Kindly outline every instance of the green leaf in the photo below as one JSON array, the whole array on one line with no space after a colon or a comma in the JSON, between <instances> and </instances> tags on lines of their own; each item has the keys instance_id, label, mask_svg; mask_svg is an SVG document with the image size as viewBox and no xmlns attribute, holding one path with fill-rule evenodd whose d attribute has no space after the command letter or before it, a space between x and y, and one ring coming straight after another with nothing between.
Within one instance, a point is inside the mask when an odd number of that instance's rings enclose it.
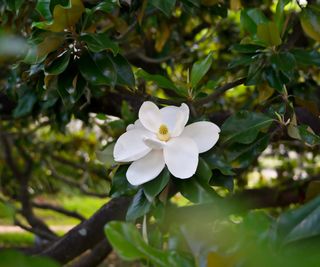
<instances>
[{"instance_id":1,"label":"green leaf","mask_svg":"<svg viewBox=\"0 0 320 267\"><path fill-rule=\"evenodd\" d=\"M138 218L143 216L150 211L152 203L148 201L148 200L145 195L142 188L136 193L128 209L126 216L126 220L129 221L134 221Z\"/></svg>"},{"instance_id":2,"label":"green leaf","mask_svg":"<svg viewBox=\"0 0 320 267\"><path fill-rule=\"evenodd\" d=\"M105 148L101 151L97 151L96 154L98 160L102 163L103 163L106 168L109 168L117 163L114 161L113 152L115 144L115 142L111 142L113 143L108 144L106 148Z\"/></svg>"},{"instance_id":3,"label":"green leaf","mask_svg":"<svg viewBox=\"0 0 320 267\"><path fill-rule=\"evenodd\" d=\"M194 89L198 84L200 81L208 71L211 66L212 62L212 53L210 53L207 57L194 63L192 67L191 74L191 84Z\"/></svg>"},{"instance_id":4,"label":"green leaf","mask_svg":"<svg viewBox=\"0 0 320 267\"><path fill-rule=\"evenodd\" d=\"M170 17L173 10L175 6L176 2L176 0L149 0L150 4L152 5L163 12L167 17Z\"/></svg>"},{"instance_id":5,"label":"green leaf","mask_svg":"<svg viewBox=\"0 0 320 267\"><path fill-rule=\"evenodd\" d=\"M133 89L135 86L135 81L134 74L133 74L131 66L126 59L122 55L118 54L115 57L109 56L110 61L113 62L114 68L116 72L117 78L117 84L125 86L128 86Z\"/></svg>"},{"instance_id":6,"label":"green leaf","mask_svg":"<svg viewBox=\"0 0 320 267\"><path fill-rule=\"evenodd\" d=\"M319 42L320 40L320 10L318 6L312 5L308 5L307 7L303 9L300 16L301 24L302 27L305 33L310 37L315 40Z\"/></svg>"},{"instance_id":7,"label":"green leaf","mask_svg":"<svg viewBox=\"0 0 320 267\"><path fill-rule=\"evenodd\" d=\"M82 55L78 63L79 69L84 78L90 83L94 85L107 85L114 86L117 80L117 76L115 68L113 63L110 59L109 56L102 52L98 53L92 55L87 53L87 54Z\"/></svg>"},{"instance_id":8,"label":"green leaf","mask_svg":"<svg viewBox=\"0 0 320 267\"><path fill-rule=\"evenodd\" d=\"M262 46L253 44L236 44L231 47L232 51L233 50L240 53L251 54L260 53L264 51L266 49Z\"/></svg>"},{"instance_id":9,"label":"green leaf","mask_svg":"<svg viewBox=\"0 0 320 267\"><path fill-rule=\"evenodd\" d=\"M58 75L65 71L69 63L70 59L70 51L64 51L64 52L47 65L46 64L45 71L49 74L54 75Z\"/></svg>"},{"instance_id":10,"label":"green leaf","mask_svg":"<svg viewBox=\"0 0 320 267\"><path fill-rule=\"evenodd\" d=\"M320 136L316 135L312 130L311 128L306 125L301 125L297 126L299 133L300 136L302 140L306 143L311 146L318 145L320 144Z\"/></svg>"},{"instance_id":11,"label":"green leaf","mask_svg":"<svg viewBox=\"0 0 320 267\"><path fill-rule=\"evenodd\" d=\"M144 246L144 242L141 237L135 226L129 223L123 223L114 221L109 223L105 227L105 233L108 239L108 240L119 255L119 256L125 260L136 260L145 258L144 252L140 252L139 247Z\"/></svg>"},{"instance_id":12,"label":"green leaf","mask_svg":"<svg viewBox=\"0 0 320 267\"><path fill-rule=\"evenodd\" d=\"M320 235L320 226L319 222L320 218L320 196L311 201L301 207L297 209L286 212L281 215L278 220L277 227L277 231L278 237L283 243L287 244L292 242L299 241L313 237L317 236L318 238Z\"/></svg>"},{"instance_id":13,"label":"green leaf","mask_svg":"<svg viewBox=\"0 0 320 267\"><path fill-rule=\"evenodd\" d=\"M115 56L116 55L117 55L119 51L119 47L117 43L116 43L110 39L107 33L100 33L96 34L88 33L84 33L80 36L80 40L85 42L87 45L90 51L95 52L100 52L106 50L111 50Z\"/></svg>"},{"instance_id":14,"label":"green leaf","mask_svg":"<svg viewBox=\"0 0 320 267\"><path fill-rule=\"evenodd\" d=\"M175 251L167 251L154 248L147 244L143 239L137 229L133 224L113 221L109 223L105 226L105 233L108 239L112 246L119 255L119 256L125 260L145 260L151 263L152 266L159 267L195 267L194 263L192 259L186 255L182 255Z\"/></svg>"},{"instance_id":15,"label":"green leaf","mask_svg":"<svg viewBox=\"0 0 320 267\"><path fill-rule=\"evenodd\" d=\"M320 66L320 54L318 51L314 50L308 50L296 48L296 49L291 50L291 52L294 56L296 60L297 64L312 65Z\"/></svg>"},{"instance_id":16,"label":"green leaf","mask_svg":"<svg viewBox=\"0 0 320 267\"><path fill-rule=\"evenodd\" d=\"M169 172L166 167L160 174L157 178L143 185L143 190L145 195L149 201L152 201L156 196L160 194L160 193L165 187L168 183L170 178L170 172Z\"/></svg>"},{"instance_id":17,"label":"green leaf","mask_svg":"<svg viewBox=\"0 0 320 267\"><path fill-rule=\"evenodd\" d=\"M38 22L34 22L31 26L54 32L62 32L66 29L69 29L76 24L81 17L83 12L85 11L85 8L82 2L82 0L70 0L70 4L67 6L57 5L54 7L52 19L51 21ZM46 8L45 15L48 16L48 11L47 7L43 7Z\"/></svg>"},{"instance_id":18,"label":"green leaf","mask_svg":"<svg viewBox=\"0 0 320 267\"><path fill-rule=\"evenodd\" d=\"M128 167L128 165L122 165L121 167L120 165L116 172L112 178L112 184L110 192L110 196L113 198L125 195L131 195L135 193L136 192L136 188L133 186L127 181L126 174Z\"/></svg>"},{"instance_id":19,"label":"green leaf","mask_svg":"<svg viewBox=\"0 0 320 267\"><path fill-rule=\"evenodd\" d=\"M242 27L253 36L256 34L257 30L257 25L268 22L268 20L261 10L257 8L252 8L254 9L244 9L241 11L241 15L240 19Z\"/></svg>"},{"instance_id":20,"label":"green leaf","mask_svg":"<svg viewBox=\"0 0 320 267\"><path fill-rule=\"evenodd\" d=\"M224 123L221 128L221 138L224 143L228 142L229 143L235 143L249 144L253 142L256 138L261 130L267 130L271 124L274 120L265 114L247 111L240 111L227 119Z\"/></svg>"},{"instance_id":21,"label":"green leaf","mask_svg":"<svg viewBox=\"0 0 320 267\"><path fill-rule=\"evenodd\" d=\"M282 71L286 72L287 71L291 71L295 68L296 64L296 60L294 56L291 53L287 52L279 52L281 53L273 54L270 58L271 63L275 65L275 67Z\"/></svg>"},{"instance_id":22,"label":"green leaf","mask_svg":"<svg viewBox=\"0 0 320 267\"><path fill-rule=\"evenodd\" d=\"M187 179L175 179L174 182L182 195L189 200L194 203L208 203L212 202L218 198L218 196L214 189L208 184L207 183L203 181L203 178L196 176L191 177L193 178Z\"/></svg>"},{"instance_id":23,"label":"green leaf","mask_svg":"<svg viewBox=\"0 0 320 267\"><path fill-rule=\"evenodd\" d=\"M171 90L179 94L179 95L186 96L187 94L186 90L184 90L181 88L176 87L174 83L172 81L165 77L161 75L155 74L150 74L145 71L141 69L140 69L136 72L136 76L139 77L140 77L147 81L151 81L157 84L158 87Z\"/></svg>"},{"instance_id":24,"label":"green leaf","mask_svg":"<svg viewBox=\"0 0 320 267\"><path fill-rule=\"evenodd\" d=\"M16 118L24 116L28 114L32 111L33 107L37 101L37 97L35 93L30 91L26 93L21 97L19 98L17 107L15 108L13 112L13 116Z\"/></svg>"},{"instance_id":25,"label":"green leaf","mask_svg":"<svg viewBox=\"0 0 320 267\"><path fill-rule=\"evenodd\" d=\"M195 175L201 180L205 183L209 184L210 180L212 176L212 172L209 165L208 164L204 159L200 158L199 157L199 161L196 173Z\"/></svg>"},{"instance_id":26,"label":"green leaf","mask_svg":"<svg viewBox=\"0 0 320 267\"><path fill-rule=\"evenodd\" d=\"M276 7L275 22L277 26L279 32L282 32L283 28L284 21L285 15L284 9L286 5L290 3L293 0L279 0Z\"/></svg>"},{"instance_id":27,"label":"green leaf","mask_svg":"<svg viewBox=\"0 0 320 267\"><path fill-rule=\"evenodd\" d=\"M217 151L213 150L209 152L204 154L203 156L207 163L210 168L214 170L215 169L219 170L223 175L232 175L236 174L232 171L232 168L230 164L223 156L222 153L222 151Z\"/></svg>"},{"instance_id":28,"label":"green leaf","mask_svg":"<svg viewBox=\"0 0 320 267\"><path fill-rule=\"evenodd\" d=\"M259 24L257 26L257 37L268 46L279 46L282 42L279 31L275 23L273 22L269 22L265 23Z\"/></svg>"},{"instance_id":29,"label":"green leaf","mask_svg":"<svg viewBox=\"0 0 320 267\"><path fill-rule=\"evenodd\" d=\"M269 86L275 89L280 93L284 93L284 83L281 78L280 75L279 71L276 69L271 67L267 67L264 72L265 80L268 82Z\"/></svg>"},{"instance_id":30,"label":"green leaf","mask_svg":"<svg viewBox=\"0 0 320 267\"><path fill-rule=\"evenodd\" d=\"M228 147L228 149L225 153L225 156L228 163L229 161L229 166L235 168L248 168L257 157L266 149L269 144L270 139L268 134L260 134L256 140L252 143L250 145L244 144L235 143Z\"/></svg>"}]
</instances>

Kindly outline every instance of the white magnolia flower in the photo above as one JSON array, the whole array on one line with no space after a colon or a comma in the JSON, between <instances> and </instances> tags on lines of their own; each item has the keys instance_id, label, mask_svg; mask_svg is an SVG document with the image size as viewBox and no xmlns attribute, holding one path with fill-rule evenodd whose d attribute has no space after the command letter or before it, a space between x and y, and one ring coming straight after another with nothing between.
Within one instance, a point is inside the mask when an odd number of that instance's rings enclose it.
<instances>
[{"instance_id":1,"label":"white magnolia flower","mask_svg":"<svg viewBox=\"0 0 320 267\"><path fill-rule=\"evenodd\" d=\"M183 104L179 107L173 106L169 106L159 109L154 103L147 101L142 104L139 111L139 118L134 125L129 125L126 132L120 136L115 145L113 154L116 162L133 162L129 167L126 174L128 181L133 185L139 185L147 182L157 177L166 166L173 176L183 179L190 178L196 171L198 163L198 154L207 151L215 145L218 140L220 130L218 126L213 123L205 121L196 122L186 126L189 116L189 109L187 105Z\"/></svg>"}]
</instances>

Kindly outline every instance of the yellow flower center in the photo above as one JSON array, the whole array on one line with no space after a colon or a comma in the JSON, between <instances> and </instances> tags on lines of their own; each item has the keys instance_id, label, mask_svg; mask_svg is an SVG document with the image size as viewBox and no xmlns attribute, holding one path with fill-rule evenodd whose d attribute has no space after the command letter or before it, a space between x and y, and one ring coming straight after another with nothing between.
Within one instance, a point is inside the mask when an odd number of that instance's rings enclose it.
<instances>
[{"instance_id":1,"label":"yellow flower center","mask_svg":"<svg viewBox=\"0 0 320 267\"><path fill-rule=\"evenodd\" d=\"M167 126L163 124L161 124L158 131L157 136L159 140L163 141L167 141L171 138L170 137L169 131Z\"/></svg>"}]
</instances>

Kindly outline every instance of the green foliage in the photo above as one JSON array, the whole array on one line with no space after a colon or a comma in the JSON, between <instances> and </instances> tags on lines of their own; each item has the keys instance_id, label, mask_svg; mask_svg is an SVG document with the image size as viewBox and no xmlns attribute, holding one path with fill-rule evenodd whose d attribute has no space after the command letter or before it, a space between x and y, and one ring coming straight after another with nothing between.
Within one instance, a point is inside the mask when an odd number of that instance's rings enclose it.
<instances>
[{"instance_id":1,"label":"green foliage","mask_svg":"<svg viewBox=\"0 0 320 267\"><path fill-rule=\"evenodd\" d=\"M48 259L40 257L34 257L26 256L23 254L19 252L13 251L2 251L0 254L1 259L0 266L3 267L9 266L16 267L24 266L27 267L38 267L42 266L55 267L61 266L60 265Z\"/></svg>"},{"instance_id":2,"label":"green foliage","mask_svg":"<svg viewBox=\"0 0 320 267\"><path fill-rule=\"evenodd\" d=\"M109 241L115 249L124 259L129 260L145 259L155 266L159 267L172 266L183 266L190 267L194 265L190 257L185 257L174 251L163 251L152 247L147 244L143 239L136 228L132 224L119 222L111 222L105 226L105 232L107 237Z\"/></svg>"},{"instance_id":3,"label":"green foliage","mask_svg":"<svg viewBox=\"0 0 320 267\"><path fill-rule=\"evenodd\" d=\"M126 218L130 223L112 222L106 226L106 234L115 251L126 260L138 260L147 266L198 266L202 267L269 266L317 266L316 248L319 243L319 191L311 181L319 179L320 114L319 79L320 54L318 42L320 41L319 3L315 1L302 8L295 0L254 0L250 1L188 0L101 1L64 0L0 1L0 167L1 197L15 206L0 201L0 218L6 222L14 220L16 215L25 224L19 203L21 177L28 177L28 192L31 203L45 193L48 200L89 217L109 198L132 197ZM160 108L185 103L190 107L190 122L209 119L221 128L220 137L215 147L200 155L197 171L190 179L177 179L165 168L155 179L140 186L131 186L126 177L128 164L115 162L113 158L114 143L130 124L139 125L137 112L142 103L147 100L155 102ZM53 263L6 252L0 256L0 266L19 266L14 261L22 261L23 266L49 266ZM42 217L49 225L63 219L47 211L36 209L35 216ZM80 196L76 202L60 195L101 196L100 202ZM11 246L18 246L12 236L12 243L4 241ZM133 223L142 226L142 235ZM79 221L74 218L63 222L74 223Z\"/></svg>"}]
</instances>

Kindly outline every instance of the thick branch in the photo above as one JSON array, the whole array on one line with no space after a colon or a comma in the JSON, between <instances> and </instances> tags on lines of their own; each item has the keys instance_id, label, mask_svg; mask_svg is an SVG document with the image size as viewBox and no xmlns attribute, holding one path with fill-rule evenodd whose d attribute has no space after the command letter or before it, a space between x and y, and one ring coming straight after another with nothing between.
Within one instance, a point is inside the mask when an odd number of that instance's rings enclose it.
<instances>
[{"instance_id":1,"label":"thick branch","mask_svg":"<svg viewBox=\"0 0 320 267\"><path fill-rule=\"evenodd\" d=\"M80 255L88 249L90 249L103 240L104 240L104 225L109 222L115 220L123 220L125 216L127 208L130 202L130 198L123 197L119 198L113 199L103 206L89 219L80 224L72 229L61 238L44 251L41 255L50 257L61 263L66 263Z\"/></svg>"},{"instance_id":2,"label":"thick branch","mask_svg":"<svg viewBox=\"0 0 320 267\"><path fill-rule=\"evenodd\" d=\"M105 239L102 241L93 248L89 254L85 254L78 260L71 266L73 267L85 267L92 266L90 267L98 266L107 256L112 250L112 248L108 241Z\"/></svg>"}]
</instances>

